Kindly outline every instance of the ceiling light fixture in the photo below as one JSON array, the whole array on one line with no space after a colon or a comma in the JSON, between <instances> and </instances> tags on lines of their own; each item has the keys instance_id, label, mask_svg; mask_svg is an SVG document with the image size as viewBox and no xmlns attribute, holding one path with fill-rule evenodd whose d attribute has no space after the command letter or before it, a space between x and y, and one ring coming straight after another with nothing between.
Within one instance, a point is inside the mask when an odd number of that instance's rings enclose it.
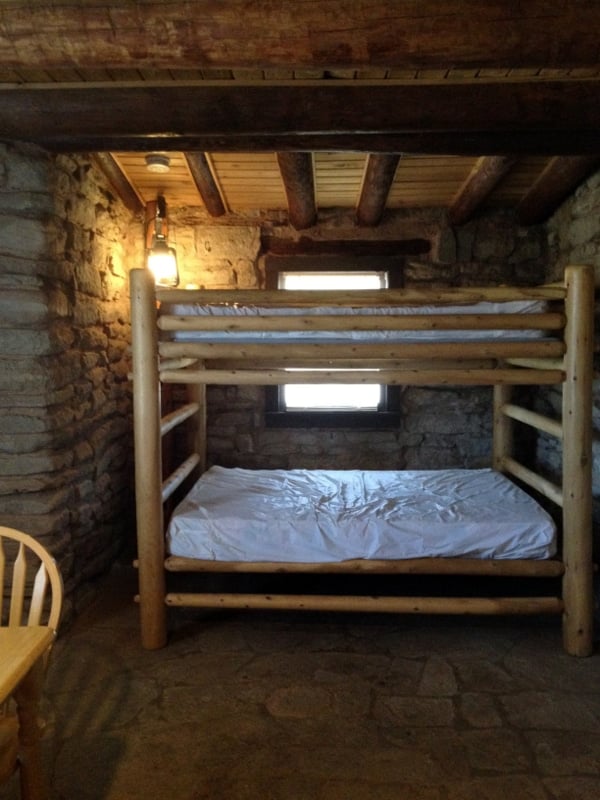
<instances>
[{"instance_id":1,"label":"ceiling light fixture","mask_svg":"<svg viewBox=\"0 0 600 800\"><path fill-rule=\"evenodd\" d=\"M147 170L154 173L164 174L169 172L170 168L170 159L167 155L156 153L146 154L145 158Z\"/></svg>"},{"instance_id":2,"label":"ceiling light fixture","mask_svg":"<svg viewBox=\"0 0 600 800\"><path fill-rule=\"evenodd\" d=\"M153 273L156 286L175 287L179 282L179 276L175 249L169 246L167 239L168 229L166 201L163 196L159 196L155 203L148 203L146 208L147 230L146 240L147 250L147 267Z\"/></svg>"}]
</instances>

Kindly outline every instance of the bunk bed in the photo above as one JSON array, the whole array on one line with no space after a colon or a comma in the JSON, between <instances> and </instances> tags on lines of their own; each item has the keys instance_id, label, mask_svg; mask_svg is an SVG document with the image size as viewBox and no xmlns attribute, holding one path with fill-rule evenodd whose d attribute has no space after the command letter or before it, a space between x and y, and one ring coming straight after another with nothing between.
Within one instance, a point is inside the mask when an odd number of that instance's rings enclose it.
<instances>
[{"instance_id":1,"label":"bunk bed","mask_svg":"<svg viewBox=\"0 0 600 800\"><path fill-rule=\"evenodd\" d=\"M167 639L167 607L308 609L446 614L562 614L564 650L574 655L590 655L593 645L593 613L591 503L591 427L594 278L590 267L567 267L563 282L539 287L508 287L383 290L337 292L181 290L156 288L147 270L131 270L131 296L139 593L142 645L150 649L163 646ZM206 469L206 385L280 385L286 383L357 383L357 368L364 369L360 380L391 385L476 385L493 387L493 463L489 470L456 470L460 496L441 501L438 489L450 476L426 470L404 476L413 482L402 488L403 473L326 472L297 470L277 475L279 471ZM507 576L535 580L546 577L561 590L512 596L422 596L169 591L167 575L175 573L292 573L409 576ZM515 459L513 445L515 421L557 439L562 447L562 479L559 486ZM562 418L552 419L515 403L514 386L562 386ZM197 423L192 452L167 477L162 474L161 442L170 431L193 420ZM500 531L501 541L486 539L493 521L508 520L508 498L540 520L543 527L532 534L529 516L524 523L526 546L514 545L515 530ZM402 533L409 546L396 551L388 546L398 525L388 512L392 501L411 507L417 494L434 500L437 517L419 507ZM347 495L359 495L359 512L341 510L350 525L338 538L360 542L355 549L338 550L336 536L341 515L332 515L332 508ZM178 409L161 416L160 387L167 384L185 385L191 395ZM175 512L167 532L164 507L176 491L199 472L201 477ZM558 533L548 523L549 517L522 487L559 510ZM230 538L228 550L209 543L211 507L220 504L215 542ZM364 547L364 533L379 516L391 525ZM435 525L438 517L454 526L438 535L451 541L451 549L439 549ZM325 540L302 550L311 528L325 531ZM304 522L304 531L284 529L284 511ZM467 495L471 499L468 519L454 513ZM290 497L281 503L283 485L294 487ZM415 528L421 516L426 522L427 536ZM199 535L200 549L184 544ZM195 533L199 516L209 525Z\"/></svg>"}]
</instances>

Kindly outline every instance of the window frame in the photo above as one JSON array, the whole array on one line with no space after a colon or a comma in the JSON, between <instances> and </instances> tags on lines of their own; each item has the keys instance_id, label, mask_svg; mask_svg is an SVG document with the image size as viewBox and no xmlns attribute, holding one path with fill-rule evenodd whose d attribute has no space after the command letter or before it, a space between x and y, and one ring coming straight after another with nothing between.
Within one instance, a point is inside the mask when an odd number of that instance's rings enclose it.
<instances>
[{"instance_id":1,"label":"window frame","mask_svg":"<svg viewBox=\"0 0 600 800\"><path fill-rule=\"evenodd\" d=\"M372 429L395 428L399 424L400 387L381 384L382 398L378 410L325 410L321 409L289 410L282 407L282 396L283 386L265 386L265 423L268 428L335 428ZM388 288L403 288L405 257L362 255L309 254L305 255L268 255L264 258L266 289L278 289L278 277L280 272L308 272L321 270L330 272L375 271L388 273Z\"/></svg>"}]
</instances>

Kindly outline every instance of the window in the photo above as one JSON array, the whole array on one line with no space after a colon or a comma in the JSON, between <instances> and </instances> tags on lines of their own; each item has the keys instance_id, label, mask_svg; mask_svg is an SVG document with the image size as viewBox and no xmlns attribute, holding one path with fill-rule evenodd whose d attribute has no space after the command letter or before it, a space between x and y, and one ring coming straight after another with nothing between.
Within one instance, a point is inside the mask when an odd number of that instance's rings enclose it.
<instances>
[{"instance_id":1,"label":"window","mask_svg":"<svg viewBox=\"0 0 600 800\"><path fill-rule=\"evenodd\" d=\"M386 427L397 422L397 389L374 383L340 384L289 384L267 388L267 424L276 427L330 427ZM386 288L390 285L389 270L360 268L347 269L340 266L336 269L318 269L298 268L290 270L283 267L277 271L276 286L283 290L299 289L303 290L366 289Z\"/></svg>"},{"instance_id":2,"label":"window","mask_svg":"<svg viewBox=\"0 0 600 800\"><path fill-rule=\"evenodd\" d=\"M280 405L282 411L300 411L319 410L323 411L362 410L376 411L380 407L382 398L382 386L375 384L289 384L281 387ZM304 272L279 272L279 288L286 290L346 290L387 288L387 273L382 271L330 272Z\"/></svg>"}]
</instances>

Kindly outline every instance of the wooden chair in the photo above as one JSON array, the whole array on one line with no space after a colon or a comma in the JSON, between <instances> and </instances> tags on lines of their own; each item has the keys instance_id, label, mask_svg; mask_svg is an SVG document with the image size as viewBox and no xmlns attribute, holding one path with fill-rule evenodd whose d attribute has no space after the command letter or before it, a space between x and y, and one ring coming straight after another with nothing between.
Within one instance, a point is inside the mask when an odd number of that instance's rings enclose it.
<instances>
[{"instance_id":1,"label":"wooden chair","mask_svg":"<svg viewBox=\"0 0 600 800\"><path fill-rule=\"evenodd\" d=\"M0 526L0 626L48 626L56 633L62 608L63 590L62 579L56 563L48 551L31 536L15 529ZM18 719L9 703L5 702L0 708L0 783L6 782L21 765L19 758ZM21 775L21 792L23 800L27 800L34 795L29 787L32 782ZM43 658L45 667L49 654L49 649ZM40 783L34 778L33 785Z\"/></svg>"}]
</instances>

